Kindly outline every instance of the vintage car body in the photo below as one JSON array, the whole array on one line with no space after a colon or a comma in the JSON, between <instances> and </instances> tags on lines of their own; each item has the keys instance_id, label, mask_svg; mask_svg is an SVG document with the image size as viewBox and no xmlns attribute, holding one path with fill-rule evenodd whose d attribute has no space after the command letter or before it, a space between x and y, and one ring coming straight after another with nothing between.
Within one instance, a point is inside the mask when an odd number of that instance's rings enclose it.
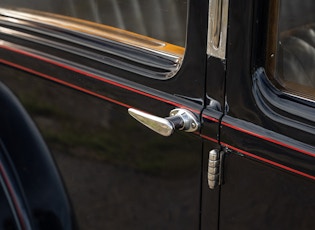
<instances>
[{"instance_id":1,"label":"vintage car body","mask_svg":"<svg viewBox=\"0 0 315 230\"><path fill-rule=\"evenodd\" d=\"M211 229L313 229L315 225L315 104L312 98L294 95L283 90L270 80L269 64L274 64L274 55L270 40L276 39L272 32L272 16L278 12L274 1L252 0L228 1L211 1L211 7L207 0L190 0L188 6L187 33L185 47L99 24L40 11L7 8L4 1L0 7L0 102L1 108L0 171L1 229ZM168 117L173 109L181 108L193 113L198 121L198 129L192 132L177 130L170 136L164 137L154 132L132 118L127 111L131 108L162 118ZM221 34L218 38L208 29L214 17L219 17L224 26L220 26ZM210 46L217 42L220 52L212 52ZM207 11L219 6L221 14Z\"/></svg>"}]
</instances>

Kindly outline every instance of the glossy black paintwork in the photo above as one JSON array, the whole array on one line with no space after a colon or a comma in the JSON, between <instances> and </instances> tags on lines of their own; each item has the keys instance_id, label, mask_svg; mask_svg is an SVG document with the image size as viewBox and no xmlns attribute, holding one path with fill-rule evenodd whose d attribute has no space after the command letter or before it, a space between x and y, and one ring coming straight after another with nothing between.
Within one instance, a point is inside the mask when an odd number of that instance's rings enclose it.
<instances>
[{"instance_id":1,"label":"glossy black paintwork","mask_svg":"<svg viewBox=\"0 0 315 230\"><path fill-rule=\"evenodd\" d=\"M134 121L127 113L126 108L83 94L75 90L70 89L27 74L18 73L19 79L10 76L2 79L17 92L39 126L46 140L56 159L66 184L78 217L79 225L84 229L119 228L123 228L128 223L129 229L154 228L172 228L189 229L198 227L199 214L200 171L201 155L201 139L185 134L177 134L170 138L161 137ZM162 102L148 102L151 106L160 110L164 107ZM35 104L27 99L33 95L41 95ZM133 98L132 92L124 92L120 97ZM31 84L28 89L14 88L20 85ZM142 222L143 218L149 221ZM80 106L76 105L80 102Z\"/></svg>"},{"instance_id":2,"label":"glossy black paintwork","mask_svg":"<svg viewBox=\"0 0 315 230\"><path fill-rule=\"evenodd\" d=\"M219 144L215 144L214 145L212 141L207 140L204 144L203 149L202 181L202 186L201 201L202 199L201 208L201 229L219 229L219 224L218 217L219 219L220 201L220 188L219 186L214 189L209 189L208 182L208 166L209 154L209 150L216 149L220 149L220 148Z\"/></svg>"},{"instance_id":3,"label":"glossy black paintwork","mask_svg":"<svg viewBox=\"0 0 315 230\"><path fill-rule=\"evenodd\" d=\"M197 134L176 133L170 138L161 137L139 124L128 115L127 108L132 107L160 116L167 116L170 110L176 107L185 107L198 114L202 111L205 86L206 58L204 51L206 45L207 1L191 1L190 6L188 28L192 34L188 34L186 54L180 70L174 77L167 81L154 80L124 69L110 66L100 62L100 57L92 54L98 50L89 48L82 42L84 38L90 43L102 46L97 39L77 34L71 34L72 41L61 38L49 37L56 44L67 43L62 49L52 43L42 43L43 33L26 31L15 25L10 25L10 29L34 35L31 40L24 34L15 35L10 30L1 34L1 39L5 40L1 53L2 63L2 80L17 94L39 127L57 162L74 206L79 225L83 229L118 229L122 228L137 229L198 229L200 225L200 194L206 184L206 173L202 173L202 165L206 163L207 156L202 157L202 138ZM72 46L79 47L86 55L74 54L67 49ZM213 217L211 224L217 224L216 214L209 212ZM50 28L52 35L61 31ZM218 123L214 123L211 128L218 130ZM218 208L217 203L205 210ZM214 130L212 139L217 138ZM28 25L32 28L37 25ZM208 146L214 146L212 142Z\"/></svg>"},{"instance_id":4,"label":"glossy black paintwork","mask_svg":"<svg viewBox=\"0 0 315 230\"><path fill-rule=\"evenodd\" d=\"M267 77L263 69L265 62L268 15L268 1L244 1L230 2L230 11L226 84L226 101L228 108L221 124L220 141L221 145L226 147L227 154L225 158L224 177L224 184L221 188L220 197L220 229L308 229L314 226L313 212L315 203L312 198L314 191L314 155L315 151L314 142L314 120L302 118L301 114L312 115L312 107L280 92L266 84ZM299 113L291 112L299 108ZM294 106L294 102L300 105Z\"/></svg>"},{"instance_id":5,"label":"glossy black paintwork","mask_svg":"<svg viewBox=\"0 0 315 230\"><path fill-rule=\"evenodd\" d=\"M2 205L0 212L1 212L0 219L0 225L2 228L3 229L15 229L16 227L15 217L10 206L9 202L8 202L6 194L1 187L0 190L0 201ZM2 177L1 180L1 185L2 183Z\"/></svg>"},{"instance_id":6,"label":"glossy black paintwork","mask_svg":"<svg viewBox=\"0 0 315 230\"><path fill-rule=\"evenodd\" d=\"M264 70L262 68L257 70L253 76L253 94L256 103L262 113L269 119L273 121L273 123L278 123L285 127L291 127L296 130L294 135L286 134L288 136L301 141L305 143L313 144L312 136L315 132L313 128L314 122L314 116L313 112L315 107L312 101L305 100L301 98L290 95L281 91L274 86L272 84L268 78ZM303 134L304 132L311 134L308 136ZM282 132L279 129L278 132Z\"/></svg>"},{"instance_id":7,"label":"glossy black paintwork","mask_svg":"<svg viewBox=\"0 0 315 230\"><path fill-rule=\"evenodd\" d=\"M229 107L228 116L223 118L223 130L226 129L224 123L233 124L234 122L238 123L246 122L253 124L252 128L248 127L246 129L251 132L260 134L263 136L272 138L280 142L289 143L297 148L306 148L311 154L314 153L313 132L314 123L311 118L312 106L305 105L301 104L294 106L294 101L286 103L284 97L279 93L277 93L265 84L262 84L264 78L266 79L265 73L260 69L250 68L257 61L255 56L251 60L251 46L257 43L252 43L252 29L253 25L247 25L243 22L253 21L253 7L243 1L247 8L246 13L233 15L233 12L237 13L237 7L232 5L232 9L230 13L233 17L245 20L238 20L231 21L230 29L229 50L227 64L227 103ZM263 110L262 105L270 102L279 107L275 109ZM269 92L268 102L259 95ZM225 138L233 139L233 135L228 134L229 137L221 138L222 142L230 142ZM242 53L245 57L242 59L238 58L237 53ZM255 130L255 126L262 127L263 132ZM245 144L238 144L240 149L247 148ZM309 113L309 118L303 120L301 114L305 114L305 118ZM247 33L240 35L238 31L245 31L246 27ZM229 121L229 117L235 118L235 122ZM244 125L235 124L234 127L241 127ZM279 112L280 105L282 103L282 112ZM292 143L291 139L298 140L296 143ZM278 137L272 136L273 131ZM291 165L297 162L291 160ZM298 109L298 113L294 114L294 111ZM257 146L258 152L261 146ZM239 43L232 43L237 40ZM266 15L263 20L267 20ZM244 38L238 40L237 37Z\"/></svg>"},{"instance_id":8,"label":"glossy black paintwork","mask_svg":"<svg viewBox=\"0 0 315 230\"><path fill-rule=\"evenodd\" d=\"M13 225L15 224L18 229L31 229L31 225L29 216L29 210L25 204L25 200L23 192L21 188L19 178L13 165L10 158L10 155L6 147L5 143L1 140L1 153L0 157L1 167L1 184L4 191L6 195L5 199L10 205L10 209L14 217L10 221ZM3 86L2 89L3 92Z\"/></svg>"},{"instance_id":9,"label":"glossy black paintwork","mask_svg":"<svg viewBox=\"0 0 315 230\"><path fill-rule=\"evenodd\" d=\"M87 62L95 61L95 66L107 65L107 73L116 72L120 70L131 72L129 74L135 74L139 77L147 77L161 80L165 80L174 75L179 67L178 63L180 58L174 56L159 54L149 50L142 50L127 44L120 44L115 41L103 38L97 38L78 33L74 33L70 30L66 29L60 29L53 26L49 26L37 22L24 20L17 18L13 18L19 22L11 23L12 18L7 17L1 23L3 27L6 27L6 33L11 35L9 41L25 45L29 43L29 48L34 47L38 53L44 56L54 55L58 51L67 51L61 56L71 59L88 66ZM162 46L165 44L157 40L155 44L152 40L153 46ZM143 39L143 41L136 37L135 41L139 43L151 43ZM14 27L18 23L18 28ZM50 35L49 39L46 35ZM13 27L14 29L9 29Z\"/></svg>"},{"instance_id":10,"label":"glossy black paintwork","mask_svg":"<svg viewBox=\"0 0 315 230\"><path fill-rule=\"evenodd\" d=\"M315 179L314 166L314 149L310 146L303 143L271 131L263 129L261 127L246 123L228 116L224 118L224 122L228 122L226 126L223 124L221 135L222 140L220 144L240 149L256 156L261 157L266 161L270 160L276 164L277 163L284 167L288 167L293 170L298 170L301 174L305 173L311 178ZM257 148L257 143L259 143L265 148Z\"/></svg>"},{"instance_id":11,"label":"glossy black paintwork","mask_svg":"<svg viewBox=\"0 0 315 230\"><path fill-rule=\"evenodd\" d=\"M225 60L223 60L216 58L212 57L208 57L207 64L206 91L207 95L206 104L206 109L223 112L225 110L224 105L225 107L225 80L226 68L226 64ZM214 100L219 103L215 106L213 106L213 100Z\"/></svg>"},{"instance_id":12,"label":"glossy black paintwork","mask_svg":"<svg viewBox=\"0 0 315 230\"><path fill-rule=\"evenodd\" d=\"M262 50L266 49L266 25L268 21L267 13L263 4L259 2L252 4L242 1L239 6L246 6L242 14L238 14L238 7L232 8L230 14L234 21L230 20L229 41L227 67L227 94L230 92L231 96L227 95L227 100L229 108L228 115L256 124L269 130L274 130L279 133L290 136L294 139L303 137L300 135L295 136L288 124L284 125L279 122L262 115L262 110L258 107L257 96L257 85L255 79L266 78L266 73L260 69L265 65L262 60L265 54ZM292 115L285 114L292 120L296 120L302 122L299 128L303 130L303 120L300 118L303 111L302 107L298 115L290 114ZM310 106L305 106L304 109L307 114L312 109L313 104ZM309 140L300 140L303 142L314 144ZM306 124L311 126L315 123L311 121ZM256 5L262 7L256 10ZM279 93L276 96L282 97ZM294 105L288 105L294 108ZM302 104L300 100L299 104ZM241 58L239 58L241 53Z\"/></svg>"},{"instance_id":13,"label":"glossy black paintwork","mask_svg":"<svg viewBox=\"0 0 315 230\"><path fill-rule=\"evenodd\" d=\"M190 1L186 51L182 67L174 77L166 81L157 80L142 74L102 62L101 57L109 57L99 50L105 44L98 39L74 33L68 34L56 28L48 28L45 33L31 31L18 25L1 23L11 30L2 31L0 37L3 41L1 52L1 78L18 96L35 121L53 153L70 195L81 229L124 228L139 229L310 229L314 224L314 145L313 140L314 120L302 118L301 114L307 113L312 118L313 102L305 103L282 94L266 84L267 77L264 71L269 1L230 1L227 52L225 61L206 56L207 12L207 1ZM166 116L173 107L185 107L199 115L202 126L200 132L189 134L177 132L170 138L159 137L130 118L126 113L129 106L160 116ZM225 150L223 185L213 190L208 189L207 180L208 152L213 148ZM299 114L292 113L294 105L287 110L276 108L279 103L283 105L299 103ZM72 53L72 45L83 51L78 54ZM25 33L15 37L12 30ZM28 28L40 29L35 23ZM25 34L32 34L34 40L28 38ZM39 41L47 38L48 45ZM264 104L268 105L268 110L261 109ZM60 44L66 44L65 49L60 49ZM57 38L49 33L63 35ZM84 42L95 45L88 48Z\"/></svg>"},{"instance_id":14,"label":"glossy black paintwork","mask_svg":"<svg viewBox=\"0 0 315 230\"><path fill-rule=\"evenodd\" d=\"M245 158L244 156L233 153L225 155L225 173L224 184L221 188L220 203L220 229L312 229L314 225L314 204L315 202L313 194L314 188L314 182L286 172L275 167L271 167L258 161Z\"/></svg>"},{"instance_id":15,"label":"glossy black paintwork","mask_svg":"<svg viewBox=\"0 0 315 230\"><path fill-rule=\"evenodd\" d=\"M106 44L106 42L94 37L76 33L74 34L68 31L63 31L57 28L51 28L46 32L47 28L46 26L44 32L37 23L27 26L34 27L41 33L35 33L38 38L34 37L25 39L21 36L13 36L7 37L5 33L10 34L10 32L4 32L2 39L12 41L18 44L22 44L37 51L42 51L43 55L50 54L63 57L67 60L68 58L77 63L84 63L83 66L87 67L91 67L93 71L98 70L117 76L151 87L173 94L181 95L198 99L203 98L204 80L194 76L204 76L206 70L205 63L206 54L203 52L206 46L207 5L207 1L191 1L189 7L189 16L190 20L187 22L187 26L191 33L187 34L185 57L181 68L174 78L170 79L167 84L159 80L153 80L147 77L141 77L137 74L125 70L121 68L115 68L109 65L102 64L103 55L107 56L101 52L102 55L99 55L99 50L107 46L111 49L114 49L113 45ZM76 47L86 50L91 51L91 43L93 53L89 53L85 52L74 55L67 51L67 48L58 46L58 43L52 43L60 40L64 43ZM51 42L43 44L41 40L44 36L45 39L48 32L53 35L48 37ZM144 54L141 54L141 49L133 55L139 55L139 58L145 58ZM24 31L19 25L13 26L16 31ZM2 23L3 27L8 23ZM59 35L57 41L55 35ZM181 80L176 80L180 76ZM96 52L99 56L95 56Z\"/></svg>"},{"instance_id":16,"label":"glossy black paintwork","mask_svg":"<svg viewBox=\"0 0 315 230\"><path fill-rule=\"evenodd\" d=\"M19 0L1 0L1 7L10 8L15 7L25 9L30 9L78 18L130 31L181 46L185 46L185 39L187 15L187 9L188 1L186 0L158 1L152 0L141 0L135 4L133 0L117 1L104 0L97 2L91 2L83 0L48 0L44 2L33 0L27 2Z\"/></svg>"},{"instance_id":17,"label":"glossy black paintwork","mask_svg":"<svg viewBox=\"0 0 315 230\"><path fill-rule=\"evenodd\" d=\"M2 110L1 117L1 159L2 169L6 176L5 180L8 180L7 184L13 204L21 229L73 229L74 225L73 216L69 202L53 160L47 148L34 124L18 101L8 89L1 83L0 100Z\"/></svg>"}]
</instances>

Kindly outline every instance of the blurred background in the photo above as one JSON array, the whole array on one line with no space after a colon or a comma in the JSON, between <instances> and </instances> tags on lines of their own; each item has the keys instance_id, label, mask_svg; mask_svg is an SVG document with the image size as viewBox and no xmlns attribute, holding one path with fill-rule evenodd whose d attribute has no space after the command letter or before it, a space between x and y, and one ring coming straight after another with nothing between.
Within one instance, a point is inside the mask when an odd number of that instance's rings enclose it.
<instances>
[{"instance_id":1,"label":"blurred background","mask_svg":"<svg viewBox=\"0 0 315 230\"><path fill-rule=\"evenodd\" d=\"M0 7L17 8L25 8L49 12L73 17L87 20L111 26L130 31L151 37L181 46L185 46L187 11L187 0L44 0L1 0Z\"/></svg>"}]
</instances>

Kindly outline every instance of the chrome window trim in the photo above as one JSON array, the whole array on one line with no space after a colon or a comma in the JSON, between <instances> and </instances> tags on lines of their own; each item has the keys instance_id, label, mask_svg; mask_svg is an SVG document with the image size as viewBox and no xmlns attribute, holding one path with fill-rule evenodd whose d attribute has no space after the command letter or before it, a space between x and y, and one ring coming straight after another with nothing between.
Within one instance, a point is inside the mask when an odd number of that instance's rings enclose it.
<instances>
[{"instance_id":1,"label":"chrome window trim","mask_svg":"<svg viewBox=\"0 0 315 230\"><path fill-rule=\"evenodd\" d=\"M226 48L227 36L228 16L228 12L229 0L209 0L209 4L208 27L207 50L207 55L216 57L222 59L226 59Z\"/></svg>"},{"instance_id":2,"label":"chrome window trim","mask_svg":"<svg viewBox=\"0 0 315 230\"><path fill-rule=\"evenodd\" d=\"M149 37L124 30L101 24L76 18L45 12L38 11L26 9L8 9L0 7L0 16L8 17L8 20L14 21L15 20L20 20L54 26L76 31L95 36L111 40L128 45L139 48L147 50L151 52L163 55L170 58L177 59L181 59L184 55L184 48L179 46L175 45Z\"/></svg>"},{"instance_id":3,"label":"chrome window trim","mask_svg":"<svg viewBox=\"0 0 315 230\"><path fill-rule=\"evenodd\" d=\"M176 75L182 64L185 51L185 48L152 38L113 27L84 20L50 13L25 9L8 9L0 7L0 33L6 33L16 37L43 44L60 48L66 50L70 53L76 53L94 60L97 59L100 63L129 70L134 73L147 77L160 80L167 80ZM76 52L75 48L62 44L58 44L52 41L45 41L46 34L55 39L70 42L74 44L82 44L86 47L102 53L106 59L91 54L84 51ZM91 43L91 40L101 41L101 46L97 43ZM77 35L84 35L74 37L77 38L73 40L72 32ZM31 35L23 32L26 29ZM70 31L71 37L67 36Z\"/></svg>"}]
</instances>

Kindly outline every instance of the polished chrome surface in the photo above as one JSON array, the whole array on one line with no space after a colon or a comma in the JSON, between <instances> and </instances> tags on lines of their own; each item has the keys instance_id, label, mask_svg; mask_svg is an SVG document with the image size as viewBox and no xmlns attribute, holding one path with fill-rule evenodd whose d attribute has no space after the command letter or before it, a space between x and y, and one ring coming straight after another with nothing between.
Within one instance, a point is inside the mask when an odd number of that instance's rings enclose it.
<instances>
[{"instance_id":1,"label":"polished chrome surface","mask_svg":"<svg viewBox=\"0 0 315 230\"><path fill-rule=\"evenodd\" d=\"M30 39L39 43L50 44L52 39L61 39L67 42L76 43L71 47L66 48L70 52L81 53L81 50L75 50L75 46L83 43L108 57L102 57L99 61L103 64L125 69L146 77L164 80L168 79L174 76L181 67L185 50L183 47L175 45L149 37L106 25L71 17L39 11L24 9L14 10L2 8L0 3L0 14L1 26L8 27L4 29L12 30L12 27L19 25L20 32L14 31L8 33L19 38ZM102 46L97 42L92 43L82 39L81 35L87 36L91 39L97 41L102 39ZM79 35L74 39L68 36L74 32ZM34 33L34 37L30 38L25 32ZM95 59L100 55L91 55L90 58ZM63 46L64 49L65 44L58 44L59 47ZM47 39L47 33L48 33L51 39ZM130 63L135 66L132 69Z\"/></svg>"},{"instance_id":2,"label":"polished chrome surface","mask_svg":"<svg viewBox=\"0 0 315 230\"><path fill-rule=\"evenodd\" d=\"M215 187L210 185L217 185L217 182L219 178L219 175L217 174L209 174L208 172L208 184L211 189L212 189Z\"/></svg>"},{"instance_id":3,"label":"polished chrome surface","mask_svg":"<svg viewBox=\"0 0 315 230\"><path fill-rule=\"evenodd\" d=\"M214 189L216 187L221 184L221 179L222 171L221 173L222 167L222 157L223 153L216 149L214 149L209 152L208 171L208 185L210 189Z\"/></svg>"},{"instance_id":4,"label":"polished chrome surface","mask_svg":"<svg viewBox=\"0 0 315 230\"><path fill-rule=\"evenodd\" d=\"M221 29L222 19L222 1L220 0L215 0L213 1L216 7L213 7L216 9L214 9L215 11L213 17L214 15L213 21L212 28L211 32L212 30L213 45L215 48L219 48L220 40Z\"/></svg>"},{"instance_id":5,"label":"polished chrome surface","mask_svg":"<svg viewBox=\"0 0 315 230\"><path fill-rule=\"evenodd\" d=\"M182 58L184 52L184 48L179 46L174 45L163 41L139 34L134 33L126 30L121 29L76 18L50 13L32 10L25 9L13 10L0 7L0 14L2 17L6 17L10 20L19 20L29 22L35 22L47 26L53 26L88 34L102 38L108 39L128 45L144 49L154 53L163 54L171 59L176 59Z\"/></svg>"},{"instance_id":6,"label":"polished chrome surface","mask_svg":"<svg viewBox=\"0 0 315 230\"><path fill-rule=\"evenodd\" d=\"M173 124L169 121L167 119L152 115L138 110L130 108L131 109L128 109L129 114L138 121L146 126L152 130L164 136L170 136L173 132L174 131Z\"/></svg>"},{"instance_id":7,"label":"polished chrome surface","mask_svg":"<svg viewBox=\"0 0 315 230\"><path fill-rule=\"evenodd\" d=\"M202 140L194 135L176 135L166 138L153 132L131 118L124 107L115 104L47 80L31 75L24 71L18 71L4 65L1 68L1 81L6 83L21 99L37 125L40 129L56 161L75 211L79 229L90 229L94 230L115 229L143 230L148 229L176 229L185 230L198 229L199 219L201 178L201 150ZM108 91L106 96L126 103L131 102L142 108L151 107L150 111L159 111L170 107L162 102L147 99L143 96L139 102L135 102L135 94L130 91L121 91L116 88L96 82L98 87ZM37 212L48 221L58 220L43 208ZM64 77L68 72L59 72ZM0 208L3 214L4 203ZM64 229L57 226L51 229ZM87 80L81 83L86 84ZM41 66L42 62L37 64ZM46 202L55 202L51 200Z\"/></svg>"},{"instance_id":8,"label":"polished chrome surface","mask_svg":"<svg viewBox=\"0 0 315 230\"><path fill-rule=\"evenodd\" d=\"M209 5L208 31L207 54L211 56L217 57L223 59L225 59L226 51L227 32L228 18L228 10L229 0L210 0Z\"/></svg>"},{"instance_id":9,"label":"polished chrome surface","mask_svg":"<svg viewBox=\"0 0 315 230\"><path fill-rule=\"evenodd\" d=\"M218 150L211 150L209 153L209 161L215 161L219 159L219 157Z\"/></svg>"},{"instance_id":10,"label":"polished chrome surface","mask_svg":"<svg viewBox=\"0 0 315 230\"><path fill-rule=\"evenodd\" d=\"M183 120L184 124L182 128L180 128L180 130L184 130L186 132L194 132L198 130L200 125L198 121L196 116L191 112L189 110L183 109L175 109L171 111L170 114L171 117L176 116L174 117L179 117Z\"/></svg>"},{"instance_id":11,"label":"polished chrome surface","mask_svg":"<svg viewBox=\"0 0 315 230\"><path fill-rule=\"evenodd\" d=\"M217 175L219 172L219 167L208 167L208 174L213 175Z\"/></svg>"},{"instance_id":12,"label":"polished chrome surface","mask_svg":"<svg viewBox=\"0 0 315 230\"><path fill-rule=\"evenodd\" d=\"M175 129L180 130L187 132L194 132L198 130L200 126L196 116L188 110L184 109L175 109L170 112L170 117L163 118L146 113L132 108L131 107L128 111L130 115L138 121L146 126L152 130L164 136L169 136L173 133Z\"/></svg>"},{"instance_id":13,"label":"polished chrome surface","mask_svg":"<svg viewBox=\"0 0 315 230\"><path fill-rule=\"evenodd\" d=\"M211 181L208 181L209 188L214 189L216 186L216 182L213 180L209 180Z\"/></svg>"},{"instance_id":14,"label":"polished chrome surface","mask_svg":"<svg viewBox=\"0 0 315 230\"><path fill-rule=\"evenodd\" d=\"M220 161L218 160L209 160L209 165L208 163L209 167L210 167L214 168L219 166L220 165Z\"/></svg>"},{"instance_id":15,"label":"polished chrome surface","mask_svg":"<svg viewBox=\"0 0 315 230\"><path fill-rule=\"evenodd\" d=\"M12 9L28 9L68 16L107 25L151 37L174 44L181 46L185 45L187 10L187 0L100 0L27 0L0 0L0 7Z\"/></svg>"}]
</instances>

